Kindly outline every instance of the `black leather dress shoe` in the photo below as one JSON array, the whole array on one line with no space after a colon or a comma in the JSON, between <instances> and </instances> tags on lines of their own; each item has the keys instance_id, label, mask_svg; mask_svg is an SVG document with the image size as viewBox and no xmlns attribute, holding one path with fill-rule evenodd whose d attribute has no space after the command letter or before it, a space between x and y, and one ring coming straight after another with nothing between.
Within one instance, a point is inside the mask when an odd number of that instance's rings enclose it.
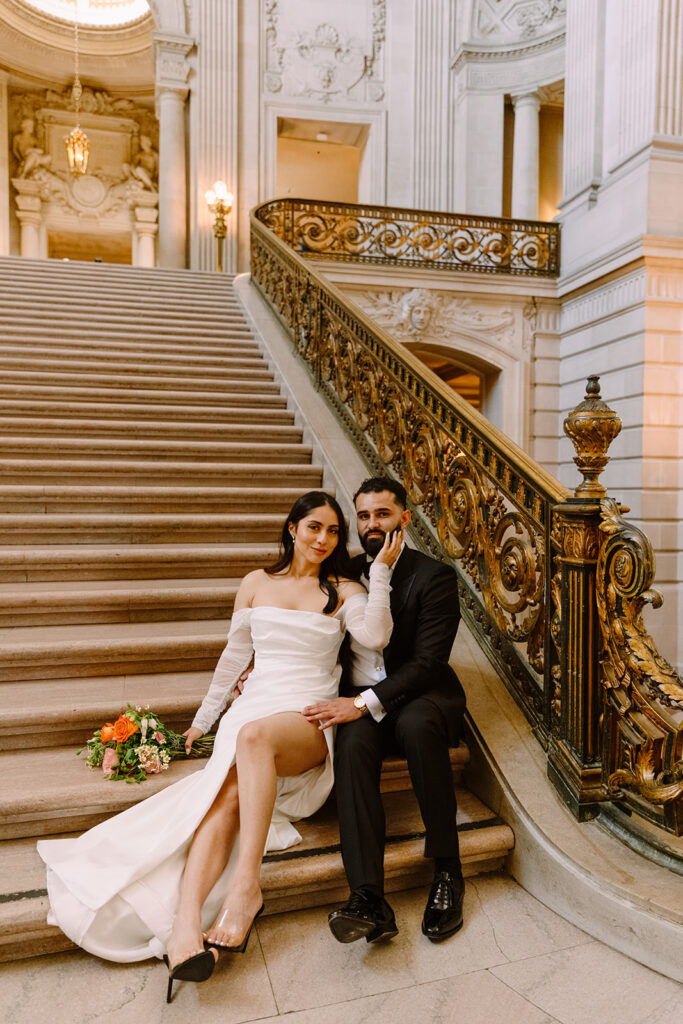
<instances>
[{"instance_id":1,"label":"black leather dress shoe","mask_svg":"<svg viewBox=\"0 0 683 1024\"><path fill-rule=\"evenodd\" d=\"M328 916L329 926L334 936L339 942L349 943L364 937L368 943L382 938L390 938L396 935L398 931L393 911L387 902L381 897L368 896L364 892L354 891L345 905L331 912Z\"/></svg>"},{"instance_id":2,"label":"black leather dress shoe","mask_svg":"<svg viewBox=\"0 0 683 1024\"><path fill-rule=\"evenodd\" d=\"M464 882L462 878L446 871L436 873L429 895L423 916L422 927L422 933L433 941L438 941L452 935L463 926L463 914L462 910L464 893Z\"/></svg>"}]
</instances>

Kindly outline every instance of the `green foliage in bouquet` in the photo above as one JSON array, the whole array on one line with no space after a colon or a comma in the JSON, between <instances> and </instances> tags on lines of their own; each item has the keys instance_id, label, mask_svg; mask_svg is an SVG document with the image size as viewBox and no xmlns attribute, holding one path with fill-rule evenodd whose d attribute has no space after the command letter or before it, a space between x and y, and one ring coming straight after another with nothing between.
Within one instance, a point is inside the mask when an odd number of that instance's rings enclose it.
<instances>
[{"instance_id":1,"label":"green foliage in bouquet","mask_svg":"<svg viewBox=\"0 0 683 1024\"><path fill-rule=\"evenodd\" d=\"M189 755L185 750L186 738L167 728L149 707L134 707L129 704L114 723L108 722L94 732L93 736L78 753L87 750L86 762L91 769L102 768L104 777L113 781L124 780L129 783L141 783L148 775L167 770L172 760L209 757L213 751L214 735L203 736L194 742Z\"/></svg>"}]
</instances>

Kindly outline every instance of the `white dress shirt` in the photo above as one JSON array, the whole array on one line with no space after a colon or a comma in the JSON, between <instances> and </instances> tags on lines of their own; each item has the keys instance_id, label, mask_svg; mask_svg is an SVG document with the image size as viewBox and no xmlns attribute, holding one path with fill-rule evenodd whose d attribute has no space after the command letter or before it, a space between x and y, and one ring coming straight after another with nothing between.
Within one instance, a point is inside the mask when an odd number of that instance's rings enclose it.
<instances>
[{"instance_id":1,"label":"white dress shirt","mask_svg":"<svg viewBox=\"0 0 683 1024\"><path fill-rule=\"evenodd\" d=\"M380 722L386 716L386 711L374 691L374 687L377 683L386 678L386 671L382 652L369 650L350 636L351 660L351 682L354 687L365 687L360 694L374 720ZM389 580L391 580L394 569L398 562L405 547L404 541L397 559L389 569ZM367 587L368 579L365 570L361 575L361 579Z\"/></svg>"}]
</instances>

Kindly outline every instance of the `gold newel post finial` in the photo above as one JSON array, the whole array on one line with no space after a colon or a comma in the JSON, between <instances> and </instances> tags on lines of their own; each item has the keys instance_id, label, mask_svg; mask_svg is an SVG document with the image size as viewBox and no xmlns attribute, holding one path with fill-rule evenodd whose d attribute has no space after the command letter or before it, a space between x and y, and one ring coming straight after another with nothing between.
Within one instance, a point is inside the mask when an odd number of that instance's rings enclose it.
<instances>
[{"instance_id":1,"label":"gold newel post finial","mask_svg":"<svg viewBox=\"0 0 683 1024\"><path fill-rule=\"evenodd\" d=\"M609 460L607 452L612 442L620 432L622 424L620 418L600 397L599 375L590 375L587 379L586 394L584 400L564 419L564 431L571 441L577 453L573 460L584 478L574 492L576 497L596 499L606 496L606 488L597 480Z\"/></svg>"}]
</instances>

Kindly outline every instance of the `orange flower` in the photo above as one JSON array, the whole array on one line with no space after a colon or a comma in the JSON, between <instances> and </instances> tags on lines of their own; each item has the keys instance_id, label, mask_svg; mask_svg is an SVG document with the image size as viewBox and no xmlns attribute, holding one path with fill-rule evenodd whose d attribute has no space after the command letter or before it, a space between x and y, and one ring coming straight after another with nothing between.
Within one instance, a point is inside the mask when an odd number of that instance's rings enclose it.
<instances>
[{"instance_id":1,"label":"orange flower","mask_svg":"<svg viewBox=\"0 0 683 1024\"><path fill-rule=\"evenodd\" d=\"M100 738L102 743L105 744L109 742L114 739L114 725L111 723L107 723L102 726L100 733Z\"/></svg>"},{"instance_id":2,"label":"orange flower","mask_svg":"<svg viewBox=\"0 0 683 1024\"><path fill-rule=\"evenodd\" d=\"M124 743L135 733L139 731L137 725L130 719L122 714L119 717L113 727L113 734L112 738L118 743Z\"/></svg>"}]
</instances>

